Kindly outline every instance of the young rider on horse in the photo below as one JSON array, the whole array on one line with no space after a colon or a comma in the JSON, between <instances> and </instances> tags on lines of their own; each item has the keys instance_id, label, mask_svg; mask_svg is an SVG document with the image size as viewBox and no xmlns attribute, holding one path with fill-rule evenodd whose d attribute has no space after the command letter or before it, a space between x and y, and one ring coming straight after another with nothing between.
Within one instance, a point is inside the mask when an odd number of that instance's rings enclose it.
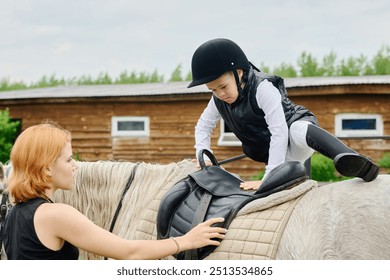
<instances>
[{"instance_id":1,"label":"young rider on horse","mask_svg":"<svg viewBox=\"0 0 390 280\"><path fill-rule=\"evenodd\" d=\"M334 136L318 126L318 122L314 114L306 108L295 104L288 98L283 79L277 76L264 74L249 62L244 52L235 42L227 39L218 38L206 42L197 48L192 57L192 74L193 80L188 87L204 84L214 93L198 121L195 130L195 142L196 156L201 149L210 149L210 136L214 128L221 117L229 128L238 138L242 143L244 153L253 160L266 163L266 170L263 180L272 169L286 161L299 161L303 163L312 155L315 150L333 160L337 171L344 176L360 177L367 182L374 180L379 172L379 167L368 158L359 154L345 145ZM256 189L260 187L261 181L242 182L241 187L245 189Z\"/></svg>"}]
</instances>

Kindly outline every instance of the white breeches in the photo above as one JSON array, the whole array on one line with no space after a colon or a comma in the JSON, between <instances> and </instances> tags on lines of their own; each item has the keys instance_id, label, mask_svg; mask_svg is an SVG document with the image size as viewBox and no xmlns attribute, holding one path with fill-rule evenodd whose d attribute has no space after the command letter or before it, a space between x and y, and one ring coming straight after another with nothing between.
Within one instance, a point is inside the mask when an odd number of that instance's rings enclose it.
<instances>
[{"instance_id":1,"label":"white breeches","mask_svg":"<svg viewBox=\"0 0 390 280\"><path fill-rule=\"evenodd\" d=\"M314 150L307 145L306 138L308 124L312 124L307 121L296 121L290 126L289 133L289 143L286 156L286 161L298 161L304 163L307 159L311 157L314 152Z\"/></svg>"}]
</instances>

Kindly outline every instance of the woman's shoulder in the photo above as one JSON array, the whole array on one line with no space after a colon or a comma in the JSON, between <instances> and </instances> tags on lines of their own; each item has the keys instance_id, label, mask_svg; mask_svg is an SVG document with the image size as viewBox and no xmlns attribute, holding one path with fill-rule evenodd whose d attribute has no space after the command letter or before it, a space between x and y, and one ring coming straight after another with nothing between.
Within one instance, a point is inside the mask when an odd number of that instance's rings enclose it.
<instances>
[{"instance_id":1,"label":"woman's shoulder","mask_svg":"<svg viewBox=\"0 0 390 280\"><path fill-rule=\"evenodd\" d=\"M57 221L61 220L61 218L65 218L70 215L72 215L71 216L80 214L81 216L81 213L73 207L67 204L61 203L52 203L48 202L46 203L42 203L38 208L36 212L37 218L47 219Z\"/></svg>"}]
</instances>

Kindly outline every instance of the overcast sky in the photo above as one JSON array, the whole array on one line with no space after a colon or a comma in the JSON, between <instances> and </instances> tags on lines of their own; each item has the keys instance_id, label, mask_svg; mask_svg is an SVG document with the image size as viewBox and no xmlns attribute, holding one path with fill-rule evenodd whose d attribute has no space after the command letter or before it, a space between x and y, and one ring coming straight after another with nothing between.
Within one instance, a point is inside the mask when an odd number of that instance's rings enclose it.
<instances>
[{"instance_id":1,"label":"overcast sky","mask_svg":"<svg viewBox=\"0 0 390 280\"><path fill-rule=\"evenodd\" d=\"M364 54L370 59L384 45L390 46L390 0L384 0L246 0L223 0L219 1L207 0L71 0L0 0L0 79L7 78L13 81L35 82L44 75L68 78L89 75L95 77L102 72L107 72L113 78L118 76L123 70L152 73L155 69L168 80L175 67L181 63L184 76L189 71L192 54L199 45L210 39L221 37L232 39L240 45L254 64L263 63L271 68L283 62L295 64L300 54L305 50L318 59L334 51L339 59Z\"/></svg>"}]
</instances>

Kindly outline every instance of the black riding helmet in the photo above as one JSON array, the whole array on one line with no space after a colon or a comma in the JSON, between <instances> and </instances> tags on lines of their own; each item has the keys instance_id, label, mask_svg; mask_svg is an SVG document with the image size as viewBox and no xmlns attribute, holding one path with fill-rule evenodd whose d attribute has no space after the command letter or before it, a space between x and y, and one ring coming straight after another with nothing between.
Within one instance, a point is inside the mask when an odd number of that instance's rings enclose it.
<instances>
[{"instance_id":1,"label":"black riding helmet","mask_svg":"<svg viewBox=\"0 0 390 280\"><path fill-rule=\"evenodd\" d=\"M239 46L234 42L227 39L219 38L217 39L209 40L200 46L195 52L192 58L192 75L193 81L189 84L188 88L210 82L216 79L226 72L232 70L237 78L237 74L236 69L243 69L245 72L249 70L251 66L245 54Z\"/></svg>"}]
</instances>

